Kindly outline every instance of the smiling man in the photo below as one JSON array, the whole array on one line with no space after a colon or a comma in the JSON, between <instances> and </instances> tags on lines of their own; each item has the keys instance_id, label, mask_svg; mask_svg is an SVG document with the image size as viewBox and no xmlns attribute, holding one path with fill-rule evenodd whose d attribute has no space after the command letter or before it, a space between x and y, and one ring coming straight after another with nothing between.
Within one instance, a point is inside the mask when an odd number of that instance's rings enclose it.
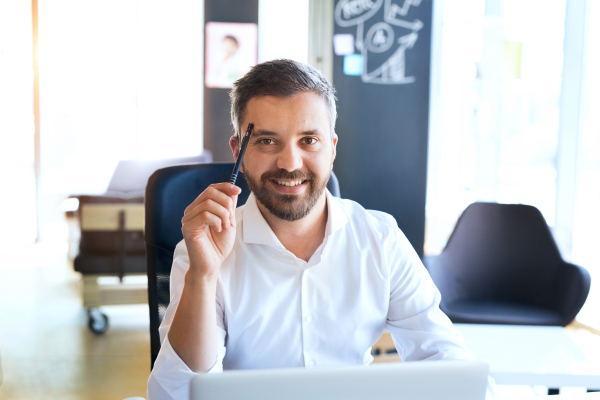
<instances>
[{"instance_id":1,"label":"smiling man","mask_svg":"<svg viewBox=\"0 0 600 400\"><path fill-rule=\"evenodd\" d=\"M382 212L366 210L355 202L333 197L326 188L334 162L338 138L334 130L336 115L334 88L318 71L307 65L288 60L277 60L257 65L235 84L231 94L231 114L236 133L229 141L235 158L239 155L242 128L253 122L254 126L242 165L242 170L252 192L245 205L235 209L240 188L228 183L215 184L207 189L186 209L182 221L183 241L176 247L171 275L171 301L160 328L162 346L148 383L148 399L189 399L189 385L194 372L220 372L224 369L236 369L367 365L373 360L370 350L386 328L391 334L402 361L473 359L460 335L439 308L440 295L416 253L391 216Z\"/></svg>"}]
</instances>

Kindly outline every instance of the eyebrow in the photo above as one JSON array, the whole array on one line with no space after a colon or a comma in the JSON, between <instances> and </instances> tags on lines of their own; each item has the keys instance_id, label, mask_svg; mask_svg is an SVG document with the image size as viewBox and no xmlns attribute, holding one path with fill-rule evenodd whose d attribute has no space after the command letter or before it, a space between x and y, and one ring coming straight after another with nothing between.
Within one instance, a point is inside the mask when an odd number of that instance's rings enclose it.
<instances>
[{"instance_id":1,"label":"eyebrow","mask_svg":"<svg viewBox=\"0 0 600 400\"><path fill-rule=\"evenodd\" d=\"M252 137L265 137L263 136L271 137L275 137L279 136L279 134L275 132L264 130L257 130L252 133ZM308 130L310 131L305 131L300 133L299 136L323 136L319 131L315 130Z\"/></svg>"},{"instance_id":2,"label":"eyebrow","mask_svg":"<svg viewBox=\"0 0 600 400\"><path fill-rule=\"evenodd\" d=\"M262 130L257 130L252 133L252 137L267 136L278 136L278 134L274 132L270 131Z\"/></svg>"}]
</instances>

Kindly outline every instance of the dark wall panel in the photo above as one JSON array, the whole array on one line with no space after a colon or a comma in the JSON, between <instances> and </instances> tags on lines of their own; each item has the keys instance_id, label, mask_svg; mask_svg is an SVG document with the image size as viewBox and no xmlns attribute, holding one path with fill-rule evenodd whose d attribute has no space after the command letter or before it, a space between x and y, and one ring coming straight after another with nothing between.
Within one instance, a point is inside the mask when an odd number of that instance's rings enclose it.
<instances>
[{"instance_id":1,"label":"dark wall panel","mask_svg":"<svg viewBox=\"0 0 600 400\"><path fill-rule=\"evenodd\" d=\"M369 209L381 210L394 216L401 228L417 251L422 257L424 240L429 94L432 1L424 0L405 7L411 2L391 0L374 0L369 2L348 0L335 0L336 14L335 34L352 34L356 45L353 56L334 55L334 85L337 91L339 116L336 130L339 137L337 158L334 165L334 170L339 180L342 197L353 199ZM363 69L359 76L344 74L344 57L349 62L361 57Z\"/></svg>"},{"instance_id":2,"label":"dark wall panel","mask_svg":"<svg viewBox=\"0 0 600 400\"><path fill-rule=\"evenodd\" d=\"M204 86L204 147L212 152L214 161L234 161L229 146L229 139L233 132L229 114L230 106L228 93L230 89L223 89L209 88ZM206 22L258 23L258 0L205 0L204 18Z\"/></svg>"}]
</instances>

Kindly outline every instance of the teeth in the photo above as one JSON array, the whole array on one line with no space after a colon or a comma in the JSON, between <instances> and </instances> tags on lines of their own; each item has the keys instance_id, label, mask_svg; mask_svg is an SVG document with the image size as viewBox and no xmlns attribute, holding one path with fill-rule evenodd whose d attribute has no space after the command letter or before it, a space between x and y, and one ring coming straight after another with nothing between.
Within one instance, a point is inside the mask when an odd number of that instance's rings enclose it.
<instances>
[{"instance_id":1,"label":"teeth","mask_svg":"<svg viewBox=\"0 0 600 400\"><path fill-rule=\"evenodd\" d=\"M283 181L275 180L276 183L283 186L295 186L303 183L303 181L302 180L292 181Z\"/></svg>"}]
</instances>

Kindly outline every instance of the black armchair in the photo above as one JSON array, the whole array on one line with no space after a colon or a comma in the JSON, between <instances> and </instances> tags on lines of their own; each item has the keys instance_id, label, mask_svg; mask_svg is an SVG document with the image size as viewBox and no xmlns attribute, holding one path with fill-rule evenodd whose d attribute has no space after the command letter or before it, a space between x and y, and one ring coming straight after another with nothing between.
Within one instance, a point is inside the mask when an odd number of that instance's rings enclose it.
<instances>
[{"instance_id":1,"label":"black armchair","mask_svg":"<svg viewBox=\"0 0 600 400\"><path fill-rule=\"evenodd\" d=\"M152 368L161 346L158 329L163 318L170 301L170 275L175 247L183 238L181 230L181 221L185 208L202 192L212 183L223 182L228 182L234 167L234 163L214 163L210 164L197 164L177 166L160 169L151 176L146 187L145 208L145 235L148 277L148 297L150 316L151 360ZM238 196L238 206L245 204L250 192L241 172L235 184L242 189L242 193ZM339 197L339 184L333 172L327 186L332 195Z\"/></svg>"},{"instance_id":2,"label":"black armchair","mask_svg":"<svg viewBox=\"0 0 600 400\"><path fill-rule=\"evenodd\" d=\"M590 275L584 268L565 262L562 258L549 229L540 211L532 206L513 204L475 203L467 207L459 219L446 247L439 256L425 258L424 263L442 295L441 308L453 322L491 324L538 325L565 326L572 322L586 300L590 287Z\"/></svg>"}]
</instances>

